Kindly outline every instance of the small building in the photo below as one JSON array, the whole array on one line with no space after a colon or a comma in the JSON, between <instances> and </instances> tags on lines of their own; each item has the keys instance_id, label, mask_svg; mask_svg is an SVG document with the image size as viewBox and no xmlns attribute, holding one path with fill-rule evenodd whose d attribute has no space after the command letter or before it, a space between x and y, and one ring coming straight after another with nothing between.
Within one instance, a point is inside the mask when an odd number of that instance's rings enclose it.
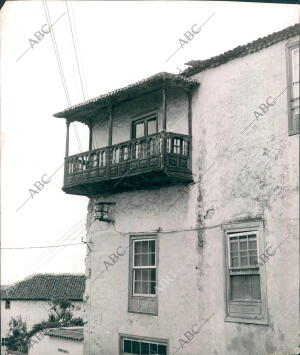
<instances>
[{"instance_id":1,"label":"small building","mask_svg":"<svg viewBox=\"0 0 300 355\"><path fill-rule=\"evenodd\" d=\"M22 316L22 320L26 322L27 330L31 330L32 326L48 319L50 307L50 301L56 299L69 299L75 307L73 311L74 317L83 317L83 295L85 288L85 278L84 274L50 274L38 274L32 275L23 280L5 288L1 288L1 347L6 347L6 341L9 329L9 323L12 317Z\"/></svg>"},{"instance_id":2,"label":"small building","mask_svg":"<svg viewBox=\"0 0 300 355\"><path fill-rule=\"evenodd\" d=\"M40 337L40 341L35 342L28 350L28 355L51 355L58 354L83 355L83 327L65 327L63 328L53 328L49 329L44 332L44 336Z\"/></svg>"}]
</instances>

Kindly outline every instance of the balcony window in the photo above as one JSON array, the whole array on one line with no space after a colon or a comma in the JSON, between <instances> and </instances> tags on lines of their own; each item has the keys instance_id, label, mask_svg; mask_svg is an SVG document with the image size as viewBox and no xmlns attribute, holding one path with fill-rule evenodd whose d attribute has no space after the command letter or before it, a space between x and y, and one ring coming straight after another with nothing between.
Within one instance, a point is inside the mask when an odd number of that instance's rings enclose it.
<instances>
[{"instance_id":1,"label":"balcony window","mask_svg":"<svg viewBox=\"0 0 300 355\"><path fill-rule=\"evenodd\" d=\"M157 120L156 116L149 116L132 122L132 138L139 138L147 136L153 134L157 133Z\"/></svg>"}]
</instances>

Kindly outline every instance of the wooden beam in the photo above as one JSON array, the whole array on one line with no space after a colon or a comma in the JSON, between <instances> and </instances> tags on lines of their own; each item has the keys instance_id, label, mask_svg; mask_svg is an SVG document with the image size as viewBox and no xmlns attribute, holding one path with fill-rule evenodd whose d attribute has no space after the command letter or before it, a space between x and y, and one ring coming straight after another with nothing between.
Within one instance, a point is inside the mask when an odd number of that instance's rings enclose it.
<instances>
[{"instance_id":1,"label":"wooden beam","mask_svg":"<svg viewBox=\"0 0 300 355\"><path fill-rule=\"evenodd\" d=\"M88 126L89 128L89 150L91 151L93 147L92 146L93 136L92 138L93 133L92 128L92 123L90 122Z\"/></svg>"},{"instance_id":2,"label":"wooden beam","mask_svg":"<svg viewBox=\"0 0 300 355\"><path fill-rule=\"evenodd\" d=\"M191 91L187 91L188 101L188 133L191 137L192 135L192 93Z\"/></svg>"},{"instance_id":3,"label":"wooden beam","mask_svg":"<svg viewBox=\"0 0 300 355\"><path fill-rule=\"evenodd\" d=\"M166 98L166 89L167 88L163 87L162 92L162 102L163 114L163 118L162 127L163 131L166 131L167 125L167 115Z\"/></svg>"},{"instance_id":4,"label":"wooden beam","mask_svg":"<svg viewBox=\"0 0 300 355\"><path fill-rule=\"evenodd\" d=\"M108 144L109 148L112 144L112 140L113 128L113 109L111 105L109 108L109 129Z\"/></svg>"},{"instance_id":5,"label":"wooden beam","mask_svg":"<svg viewBox=\"0 0 300 355\"><path fill-rule=\"evenodd\" d=\"M70 123L67 119L66 121L66 128L67 126L66 135L66 142L65 153L65 157L68 157L69 155L69 129Z\"/></svg>"}]
</instances>

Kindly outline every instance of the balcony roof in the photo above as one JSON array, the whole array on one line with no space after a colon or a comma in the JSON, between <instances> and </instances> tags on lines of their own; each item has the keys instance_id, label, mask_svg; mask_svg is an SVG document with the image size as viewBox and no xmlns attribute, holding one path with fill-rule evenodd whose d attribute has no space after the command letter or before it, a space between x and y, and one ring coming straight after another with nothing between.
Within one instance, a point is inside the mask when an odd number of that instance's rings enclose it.
<instances>
[{"instance_id":1,"label":"balcony roof","mask_svg":"<svg viewBox=\"0 0 300 355\"><path fill-rule=\"evenodd\" d=\"M63 118L69 118L72 120L82 120L84 114L84 119L88 119L90 115L100 108L105 107L120 102L137 97L144 94L161 88L165 85L167 87L181 87L185 89L190 90L200 85L199 82L195 80L189 79L177 74L162 72L134 83L122 88L112 91L71 107L53 115L54 117Z\"/></svg>"}]
</instances>

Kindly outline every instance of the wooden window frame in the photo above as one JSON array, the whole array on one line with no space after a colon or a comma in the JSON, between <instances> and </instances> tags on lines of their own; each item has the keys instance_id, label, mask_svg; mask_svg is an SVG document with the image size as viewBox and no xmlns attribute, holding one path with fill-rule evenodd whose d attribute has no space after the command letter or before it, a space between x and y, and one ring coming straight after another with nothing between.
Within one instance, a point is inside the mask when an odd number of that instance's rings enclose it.
<instances>
[{"instance_id":1,"label":"wooden window frame","mask_svg":"<svg viewBox=\"0 0 300 355\"><path fill-rule=\"evenodd\" d=\"M5 303L5 309L10 309L11 307L11 301L10 300L6 300Z\"/></svg>"},{"instance_id":2,"label":"wooden window frame","mask_svg":"<svg viewBox=\"0 0 300 355\"><path fill-rule=\"evenodd\" d=\"M155 240L155 253L156 275L156 285L158 285L159 263L159 239L157 238L157 234L150 234L142 235L130 235L129 240L129 267L128 290L128 313L138 313L156 316L158 315L158 294L153 295L151 294L147 295L141 294L133 294L133 252L134 251L133 244L136 241L151 240ZM133 304L138 304L140 305L148 302L148 309L147 309L141 307L137 307ZM149 309L149 302L154 306L154 310Z\"/></svg>"},{"instance_id":3,"label":"wooden window frame","mask_svg":"<svg viewBox=\"0 0 300 355\"><path fill-rule=\"evenodd\" d=\"M144 137L148 137L148 121L155 120L156 122L156 132L152 134L157 134L158 132L158 116L156 112L155 112L144 115L137 118L134 118L131 123L131 139L141 139ZM142 122L144 123L144 136L136 138L135 135L136 135L135 128L135 124ZM150 136L152 135L151 133Z\"/></svg>"},{"instance_id":4,"label":"wooden window frame","mask_svg":"<svg viewBox=\"0 0 300 355\"><path fill-rule=\"evenodd\" d=\"M222 228L224 232L225 256L225 321L229 322L246 323L268 325L267 285L266 280L266 265L257 265L259 269L261 294L261 301L258 302L254 301L246 301L248 300L240 301L236 300L232 301L230 298L230 276L229 271L230 267L229 260L229 236L233 236L228 233L243 233L256 232L257 236L257 257L265 250L265 243L263 229L263 221L250 221L252 222L237 223L223 224ZM230 311L231 306L238 308L238 307L246 309L258 307L261 306L261 315L256 315L253 313L236 312L234 316Z\"/></svg>"},{"instance_id":5,"label":"wooden window frame","mask_svg":"<svg viewBox=\"0 0 300 355\"><path fill-rule=\"evenodd\" d=\"M170 355L169 348L169 341L168 339L158 338L148 337L132 335L121 333L119 333L119 355L124 355L123 348L123 342L124 338L127 338L128 340L137 341L143 342L154 343L161 345L165 345L167 348L167 355Z\"/></svg>"},{"instance_id":6,"label":"wooden window frame","mask_svg":"<svg viewBox=\"0 0 300 355\"><path fill-rule=\"evenodd\" d=\"M156 243L157 242L156 238L146 238L144 239L135 239L133 240L132 255L132 266L131 264L132 272L132 286L131 284L132 290L132 296L147 297L156 297L156 294L140 294L133 292L135 291L135 287L134 282L135 282L135 278L133 275L135 272L135 270L142 269L155 269L157 275L157 268ZM134 265L134 257L135 247L135 243L139 242L143 242L141 241L154 241L155 243L155 265L141 266Z\"/></svg>"},{"instance_id":7,"label":"wooden window frame","mask_svg":"<svg viewBox=\"0 0 300 355\"><path fill-rule=\"evenodd\" d=\"M288 103L287 101L288 107L288 127L289 135L294 135L299 134L300 130L299 126L300 126L299 122L298 124L298 128L294 127L294 123L295 119L293 116L292 111L291 102L293 95L293 89L291 84L293 83L293 73L292 58L291 54L293 49L298 48L300 47L299 44L299 40L298 40L292 39L294 40L289 41L286 46L286 52L287 74L287 81L288 85L287 96Z\"/></svg>"}]
</instances>

